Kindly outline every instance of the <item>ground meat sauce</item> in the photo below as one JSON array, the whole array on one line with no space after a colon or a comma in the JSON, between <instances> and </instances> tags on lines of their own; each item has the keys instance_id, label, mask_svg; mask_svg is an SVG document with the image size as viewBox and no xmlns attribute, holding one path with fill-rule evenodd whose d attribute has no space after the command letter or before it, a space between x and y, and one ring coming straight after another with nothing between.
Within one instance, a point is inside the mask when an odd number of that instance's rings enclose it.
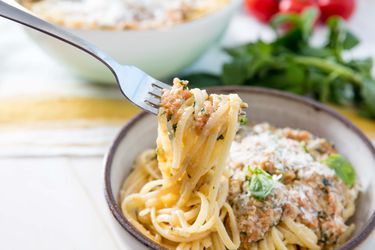
<instances>
[{"instance_id":1,"label":"ground meat sauce","mask_svg":"<svg viewBox=\"0 0 375 250\"><path fill-rule=\"evenodd\" d=\"M238 133L236 139L232 145L229 163L231 173L229 194L228 199L234 210L241 237L241 249L246 249L254 242L261 240L270 229L286 217L303 224L314 231L318 237L320 246L328 247L336 244L340 236L344 234L349 227L345 222L352 214L344 214L345 209L354 203L358 188L349 188L336 176L334 171L322 163L322 159L335 152L334 146L324 139L315 137L307 131L295 130L289 128L279 129L272 127L268 124L264 123L251 127L242 128ZM249 166L251 169L260 168L272 175L280 177L270 195L263 200L259 200L251 196L249 189Z\"/></svg>"},{"instance_id":2,"label":"ground meat sauce","mask_svg":"<svg viewBox=\"0 0 375 250\"><path fill-rule=\"evenodd\" d=\"M204 107L199 111L196 117L196 126L198 130L200 130L204 127L211 115L214 111L213 106L211 101L205 101L204 103Z\"/></svg>"},{"instance_id":3,"label":"ground meat sauce","mask_svg":"<svg viewBox=\"0 0 375 250\"><path fill-rule=\"evenodd\" d=\"M164 111L167 115L167 119L171 119L173 114L179 116L178 112L181 106L186 100L192 96L191 92L187 89L186 88L188 82L175 78L173 83L175 87L171 90L164 90L163 96L162 97L160 106L163 107Z\"/></svg>"},{"instance_id":4,"label":"ground meat sauce","mask_svg":"<svg viewBox=\"0 0 375 250\"><path fill-rule=\"evenodd\" d=\"M192 95L192 94L187 87L188 81L181 80L176 77L173 82L173 89L169 90L164 90L162 97L160 106L163 108L163 112L166 112L168 121L172 119L172 123L177 124L181 115L182 109L180 109L183 103L185 103ZM213 100L209 98L203 102L203 107L199 111L195 113L195 125L197 132L201 131L204 126L206 125L211 115L214 111Z\"/></svg>"},{"instance_id":5,"label":"ground meat sauce","mask_svg":"<svg viewBox=\"0 0 375 250\"><path fill-rule=\"evenodd\" d=\"M276 192L271 193L265 200L259 201L250 195L248 191L248 183L235 179L230 183L231 187L229 195L232 206L235 211L240 232L241 242L250 242L257 241L263 238L265 234L272 228L270 227L277 225L281 219L283 202L282 201L286 199L286 197L282 188ZM277 190L280 187L276 187Z\"/></svg>"}]
</instances>

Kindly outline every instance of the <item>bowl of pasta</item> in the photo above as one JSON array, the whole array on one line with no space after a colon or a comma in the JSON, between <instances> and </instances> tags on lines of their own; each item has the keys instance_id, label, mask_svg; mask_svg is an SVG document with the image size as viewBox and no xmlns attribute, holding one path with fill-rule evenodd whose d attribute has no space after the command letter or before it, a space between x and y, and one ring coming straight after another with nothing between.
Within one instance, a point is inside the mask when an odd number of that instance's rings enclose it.
<instances>
[{"instance_id":1,"label":"bowl of pasta","mask_svg":"<svg viewBox=\"0 0 375 250\"><path fill-rule=\"evenodd\" d=\"M129 122L118 134L105 160L105 195L119 237L123 239L129 249L252 249L370 249L375 243L375 237L372 233L375 225L375 195L372 181L375 177L375 148L363 133L345 118L325 106L311 100L275 90L251 87L220 87L204 90L187 88L185 81L175 79L173 88L164 92L158 116L142 113Z\"/></svg>"},{"instance_id":2,"label":"bowl of pasta","mask_svg":"<svg viewBox=\"0 0 375 250\"><path fill-rule=\"evenodd\" d=\"M107 53L119 62L125 64L134 65L158 79L166 79L184 69L195 61L211 46L219 40L228 25L231 18L241 4L242 0L146 0L101 0L79 1L63 0L59 1L51 0L5 0L43 19L63 27L72 33L92 43ZM101 63L66 44L29 29L25 31L35 43L70 70L80 76L92 81L102 83L115 83L115 79L109 70Z\"/></svg>"}]
</instances>

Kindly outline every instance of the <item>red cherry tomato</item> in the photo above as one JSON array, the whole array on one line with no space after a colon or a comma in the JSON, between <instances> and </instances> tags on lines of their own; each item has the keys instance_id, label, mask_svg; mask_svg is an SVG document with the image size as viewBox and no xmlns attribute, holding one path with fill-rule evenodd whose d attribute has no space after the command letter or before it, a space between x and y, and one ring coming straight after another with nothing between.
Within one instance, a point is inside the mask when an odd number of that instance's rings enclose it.
<instances>
[{"instance_id":1,"label":"red cherry tomato","mask_svg":"<svg viewBox=\"0 0 375 250\"><path fill-rule=\"evenodd\" d=\"M278 0L246 0L245 2L245 6L248 11L259 20L263 22L269 22L272 17L272 16L278 12Z\"/></svg>"},{"instance_id":2,"label":"red cherry tomato","mask_svg":"<svg viewBox=\"0 0 375 250\"><path fill-rule=\"evenodd\" d=\"M281 13L301 13L305 8L313 6L316 6L315 0L281 0L279 4L279 9Z\"/></svg>"},{"instance_id":3,"label":"red cherry tomato","mask_svg":"<svg viewBox=\"0 0 375 250\"><path fill-rule=\"evenodd\" d=\"M355 0L317 0L317 3L320 9L321 13L320 21L324 22L331 16L340 16L345 19L349 19L353 13L355 8L356 3Z\"/></svg>"}]
</instances>

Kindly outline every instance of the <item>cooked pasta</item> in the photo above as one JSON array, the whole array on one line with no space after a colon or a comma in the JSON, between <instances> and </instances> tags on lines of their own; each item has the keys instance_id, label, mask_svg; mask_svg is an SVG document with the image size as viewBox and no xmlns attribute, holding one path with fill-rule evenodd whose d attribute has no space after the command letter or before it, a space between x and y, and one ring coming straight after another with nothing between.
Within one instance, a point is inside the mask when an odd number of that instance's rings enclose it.
<instances>
[{"instance_id":1,"label":"cooked pasta","mask_svg":"<svg viewBox=\"0 0 375 250\"><path fill-rule=\"evenodd\" d=\"M333 146L323 139L315 137L306 131L274 128L267 124L260 124L252 127L238 126L247 121L242 110L246 106L237 95L209 95L204 91L197 89L188 90L186 82L175 78L173 89L164 92L158 117L158 126L157 149L146 150L136 159L133 171L124 182L120 196L121 206L124 215L139 231L154 241L170 249L255 249L264 250L331 249L345 242L354 230L354 225L344 224L354 214L354 203L359 188L350 169L346 169L349 174L340 177L340 172L335 172L329 161L335 159L335 165L339 162L350 168L347 161L337 154Z\"/></svg>"},{"instance_id":2,"label":"cooked pasta","mask_svg":"<svg viewBox=\"0 0 375 250\"><path fill-rule=\"evenodd\" d=\"M233 211L227 202L228 186L228 175L226 169L226 164L231 144L239 126L239 117L241 110L245 105L237 95L212 95L208 96L206 92L198 89L186 90L186 82L175 79L173 89L163 94L162 107L158 116L158 123L157 154L152 151L145 152L138 160L134 171L126 181L123 188L122 209L125 216L142 232L158 243L178 249L237 249L241 243Z\"/></svg>"},{"instance_id":3,"label":"cooked pasta","mask_svg":"<svg viewBox=\"0 0 375 250\"><path fill-rule=\"evenodd\" d=\"M233 208L241 238L241 249L331 249L347 241L354 229L354 225L346 225L345 222L354 214L355 208L354 204L357 196L358 188L353 175L342 176L343 180L330 166L329 160L336 159L335 164L349 173L352 169L348 162L336 153L335 149L327 140L316 137L306 131L286 128L282 129L275 128L266 123L248 127L242 127L232 144L228 166L230 173L228 202ZM260 181L260 188L253 185L256 181ZM269 186L272 191L265 192Z\"/></svg>"}]
</instances>

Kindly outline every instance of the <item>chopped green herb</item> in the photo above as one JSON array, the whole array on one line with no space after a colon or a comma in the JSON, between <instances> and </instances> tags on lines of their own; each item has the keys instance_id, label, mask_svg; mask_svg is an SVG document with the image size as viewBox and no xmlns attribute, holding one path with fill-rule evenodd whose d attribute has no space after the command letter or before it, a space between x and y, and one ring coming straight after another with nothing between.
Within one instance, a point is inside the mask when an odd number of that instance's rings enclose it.
<instances>
[{"instance_id":1,"label":"chopped green herb","mask_svg":"<svg viewBox=\"0 0 375 250\"><path fill-rule=\"evenodd\" d=\"M247 116L244 114L245 115L240 115L239 117L239 121L240 125L246 125L248 122Z\"/></svg>"},{"instance_id":2,"label":"chopped green herb","mask_svg":"<svg viewBox=\"0 0 375 250\"><path fill-rule=\"evenodd\" d=\"M152 156L151 160L156 160L157 158L157 151L155 151L155 153L153 157Z\"/></svg>"},{"instance_id":3,"label":"chopped green herb","mask_svg":"<svg viewBox=\"0 0 375 250\"><path fill-rule=\"evenodd\" d=\"M177 123L175 124L173 124L172 127L172 134L175 135L177 127Z\"/></svg>"},{"instance_id":4,"label":"chopped green herb","mask_svg":"<svg viewBox=\"0 0 375 250\"><path fill-rule=\"evenodd\" d=\"M336 174L346 185L350 187L354 184L356 179L356 175L353 167L349 161L341 155L339 154L332 154L325 159L324 163L329 167L334 170Z\"/></svg>"},{"instance_id":5,"label":"chopped green herb","mask_svg":"<svg viewBox=\"0 0 375 250\"><path fill-rule=\"evenodd\" d=\"M218 140L224 140L224 137L222 133L217 139Z\"/></svg>"},{"instance_id":6,"label":"chopped green herb","mask_svg":"<svg viewBox=\"0 0 375 250\"><path fill-rule=\"evenodd\" d=\"M247 233L245 232L240 232L240 236L246 237L247 235Z\"/></svg>"},{"instance_id":7,"label":"chopped green herb","mask_svg":"<svg viewBox=\"0 0 375 250\"><path fill-rule=\"evenodd\" d=\"M301 144L305 153L309 153L309 150L307 146L306 142L302 141L304 142L301 142Z\"/></svg>"},{"instance_id":8,"label":"chopped green herb","mask_svg":"<svg viewBox=\"0 0 375 250\"><path fill-rule=\"evenodd\" d=\"M250 176L246 176L245 179L246 181L250 182L251 181L251 177Z\"/></svg>"},{"instance_id":9,"label":"chopped green herb","mask_svg":"<svg viewBox=\"0 0 375 250\"><path fill-rule=\"evenodd\" d=\"M158 157L161 153L159 148L156 148L156 154Z\"/></svg>"},{"instance_id":10,"label":"chopped green herb","mask_svg":"<svg viewBox=\"0 0 375 250\"><path fill-rule=\"evenodd\" d=\"M319 242L320 242L324 244L328 242L329 238L329 235L325 232L324 231L319 240Z\"/></svg>"},{"instance_id":11,"label":"chopped green herb","mask_svg":"<svg viewBox=\"0 0 375 250\"><path fill-rule=\"evenodd\" d=\"M251 193L252 196L257 199L262 200L266 198L272 191L274 187L275 183L270 174L259 168L255 168L253 171L249 166L248 168L252 174L251 177L249 185L249 189Z\"/></svg>"},{"instance_id":12,"label":"chopped green herb","mask_svg":"<svg viewBox=\"0 0 375 250\"><path fill-rule=\"evenodd\" d=\"M247 169L249 173L253 173L253 171L250 165L249 166L248 164Z\"/></svg>"},{"instance_id":13,"label":"chopped green herb","mask_svg":"<svg viewBox=\"0 0 375 250\"><path fill-rule=\"evenodd\" d=\"M331 185L328 179L324 178L322 180L323 185L326 186L330 186Z\"/></svg>"}]
</instances>

